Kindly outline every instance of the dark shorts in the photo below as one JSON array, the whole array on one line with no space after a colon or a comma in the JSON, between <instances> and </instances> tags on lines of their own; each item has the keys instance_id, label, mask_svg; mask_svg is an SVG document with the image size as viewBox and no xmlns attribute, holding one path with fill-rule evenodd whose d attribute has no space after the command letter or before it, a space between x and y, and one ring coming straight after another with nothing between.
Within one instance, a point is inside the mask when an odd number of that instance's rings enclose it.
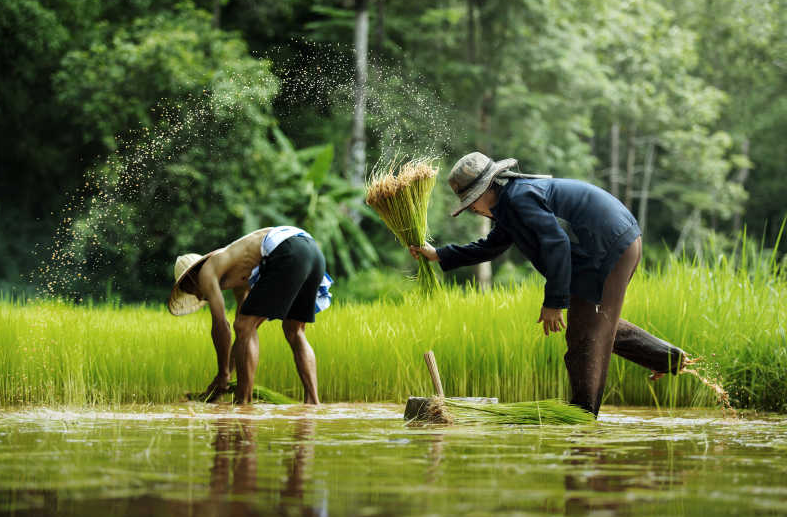
<instances>
[{"instance_id":1,"label":"dark shorts","mask_svg":"<svg viewBox=\"0 0 787 517\"><path fill-rule=\"evenodd\" d=\"M307 323L315 322L315 305L318 288L325 273L325 260L315 241L307 236L293 236L280 243L269 256L265 257L260 265L260 278L250 291L240 310L240 314L264 317L268 319L289 319Z\"/></svg>"}]
</instances>

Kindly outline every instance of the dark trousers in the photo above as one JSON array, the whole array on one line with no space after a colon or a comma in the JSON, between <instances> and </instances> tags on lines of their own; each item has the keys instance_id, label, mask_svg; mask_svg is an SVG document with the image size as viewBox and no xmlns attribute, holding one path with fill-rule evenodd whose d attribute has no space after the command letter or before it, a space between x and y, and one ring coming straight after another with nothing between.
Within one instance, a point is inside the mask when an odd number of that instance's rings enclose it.
<instances>
[{"instance_id":1,"label":"dark trousers","mask_svg":"<svg viewBox=\"0 0 787 517\"><path fill-rule=\"evenodd\" d=\"M637 238L621 256L605 281L601 302L599 306L573 295L567 315L566 337L568 349L564 357L572 390L571 403L579 406L597 415L599 410L604 389L610 359L613 352L623 302L628 285L639 263L642 252L641 238ZM634 325L627 324L627 332L648 334Z\"/></svg>"}]
</instances>

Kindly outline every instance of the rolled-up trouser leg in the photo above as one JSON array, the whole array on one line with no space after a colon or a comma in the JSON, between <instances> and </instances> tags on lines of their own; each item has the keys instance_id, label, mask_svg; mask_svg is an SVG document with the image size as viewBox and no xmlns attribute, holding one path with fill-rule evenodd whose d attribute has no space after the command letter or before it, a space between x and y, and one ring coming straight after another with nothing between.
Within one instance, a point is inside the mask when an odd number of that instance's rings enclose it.
<instances>
[{"instance_id":1,"label":"rolled-up trouser leg","mask_svg":"<svg viewBox=\"0 0 787 517\"><path fill-rule=\"evenodd\" d=\"M679 348L650 334L637 326L623 319L619 319L613 347L613 353L635 363L658 373L670 373L675 374L679 373L685 358L685 352Z\"/></svg>"},{"instance_id":2,"label":"rolled-up trouser leg","mask_svg":"<svg viewBox=\"0 0 787 517\"><path fill-rule=\"evenodd\" d=\"M575 296L571 298L566 334L568 349L564 357L572 389L571 403L579 406L597 415L600 406L619 318L627 287L641 256L641 241L638 237L623 253L605 281L601 303L598 307L590 302Z\"/></svg>"}]
</instances>

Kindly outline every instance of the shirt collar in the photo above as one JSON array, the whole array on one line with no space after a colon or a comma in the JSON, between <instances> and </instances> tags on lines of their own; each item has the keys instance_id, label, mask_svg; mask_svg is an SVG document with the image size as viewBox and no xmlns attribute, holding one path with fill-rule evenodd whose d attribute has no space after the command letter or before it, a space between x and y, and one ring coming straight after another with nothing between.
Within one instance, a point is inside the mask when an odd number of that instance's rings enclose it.
<instances>
[{"instance_id":1,"label":"shirt collar","mask_svg":"<svg viewBox=\"0 0 787 517\"><path fill-rule=\"evenodd\" d=\"M508 191L513 182L511 180L500 190L497 202L494 207L490 207L490 211L493 216L495 221L499 221L502 214L503 214L508 202Z\"/></svg>"}]
</instances>

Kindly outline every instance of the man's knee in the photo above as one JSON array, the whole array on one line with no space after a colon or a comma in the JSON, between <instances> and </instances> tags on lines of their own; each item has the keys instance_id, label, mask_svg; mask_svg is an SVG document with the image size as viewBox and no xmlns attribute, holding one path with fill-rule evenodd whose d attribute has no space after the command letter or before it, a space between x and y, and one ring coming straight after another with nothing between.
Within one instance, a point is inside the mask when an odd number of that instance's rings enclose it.
<instances>
[{"instance_id":1,"label":"man's knee","mask_svg":"<svg viewBox=\"0 0 787 517\"><path fill-rule=\"evenodd\" d=\"M242 339L252 335L263 320L262 318L252 316L240 315L233 321L233 328L237 339Z\"/></svg>"},{"instance_id":2,"label":"man's knee","mask_svg":"<svg viewBox=\"0 0 787 517\"><path fill-rule=\"evenodd\" d=\"M292 320L284 320L282 323L282 329L284 333L286 339L290 344L294 344L299 342L300 336L304 333L305 324Z\"/></svg>"}]
</instances>

